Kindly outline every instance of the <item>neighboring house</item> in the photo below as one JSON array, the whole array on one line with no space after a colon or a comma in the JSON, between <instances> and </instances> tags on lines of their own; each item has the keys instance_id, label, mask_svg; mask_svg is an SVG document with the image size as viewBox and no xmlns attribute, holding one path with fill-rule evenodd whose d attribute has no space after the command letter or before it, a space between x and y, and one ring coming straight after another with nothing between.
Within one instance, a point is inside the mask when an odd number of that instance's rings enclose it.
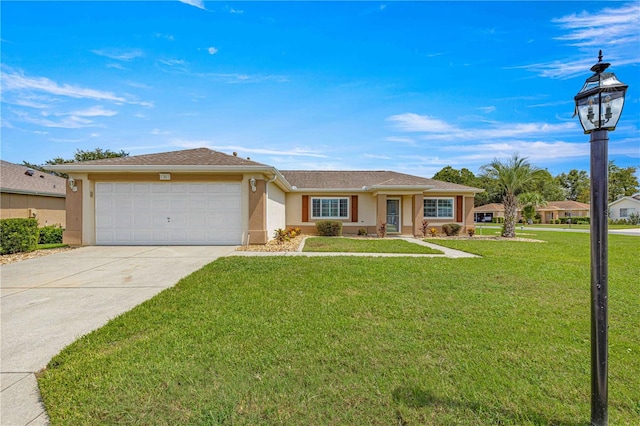
<instances>
[{"instance_id":1,"label":"neighboring house","mask_svg":"<svg viewBox=\"0 0 640 426\"><path fill-rule=\"evenodd\" d=\"M614 220L629 220L632 214L640 214L640 193L630 196L626 196L619 199L609 204L609 217Z\"/></svg>"},{"instance_id":2,"label":"neighboring house","mask_svg":"<svg viewBox=\"0 0 640 426\"><path fill-rule=\"evenodd\" d=\"M67 172L72 180L67 190L67 229L64 235L65 243L83 245L150 245L265 244L279 228L300 227L307 234L315 234L317 220L329 219L343 221L343 234L355 234L362 228L375 235L381 223L386 223L387 233L401 235L420 235L423 219L436 227L455 221L465 228L473 226L473 197L480 189L388 171L281 171L271 166L203 148L175 152L123 157L52 166L52 170Z\"/></svg>"},{"instance_id":3,"label":"neighboring house","mask_svg":"<svg viewBox=\"0 0 640 426\"><path fill-rule=\"evenodd\" d=\"M554 220L571 217L590 217L590 205L575 201L567 200L565 201L549 201L546 205L537 207L536 212L541 216L541 223L547 224ZM494 203L476 207L474 211L475 222L491 222L493 218L504 218L504 204ZM520 210L517 211L517 220L521 219L522 215Z\"/></svg>"},{"instance_id":4,"label":"neighboring house","mask_svg":"<svg viewBox=\"0 0 640 426\"><path fill-rule=\"evenodd\" d=\"M0 210L1 218L37 218L39 226L58 225L65 227L66 221L65 208L66 180L60 177L2 160L0 160Z\"/></svg>"}]
</instances>

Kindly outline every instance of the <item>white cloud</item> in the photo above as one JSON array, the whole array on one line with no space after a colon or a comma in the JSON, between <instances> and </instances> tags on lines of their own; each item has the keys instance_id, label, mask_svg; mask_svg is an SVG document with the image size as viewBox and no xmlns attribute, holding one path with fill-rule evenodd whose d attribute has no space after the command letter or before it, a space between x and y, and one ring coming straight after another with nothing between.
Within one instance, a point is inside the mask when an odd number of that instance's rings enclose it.
<instances>
[{"instance_id":1,"label":"white cloud","mask_svg":"<svg viewBox=\"0 0 640 426\"><path fill-rule=\"evenodd\" d=\"M387 160L391 160L392 158L392 157L385 155L367 154L362 155L366 158L376 159Z\"/></svg>"},{"instance_id":2,"label":"white cloud","mask_svg":"<svg viewBox=\"0 0 640 426\"><path fill-rule=\"evenodd\" d=\"M97 50L91 50L94 54L116 60L125 61L131 61L136 58L143 56L142 50L138 49L127 50L123 49L101 49Z\"/></svg>"},{"instance_id":3,"label":"white cloud","mask_svg":"<svg viewBox=\"0 0 640 426\"><path fill-rule=\"evenodd\" d=\"M391 121L394 122L397 128L402 131L409 132L422 132L437 133L450 131L453 128L448 123L428 116L424 116L413 113L404 113L402 114L394 115L387 118L387 121Z\"/></svg>"},{"instance_id":4,"label":"white cloud","mask_svg":"<svg viewBox=\"0 0 640 426\"><path fill-rule=\"evenodd\" d=\"M405 143L411 145L415 145L416 141L412 138L405 137L401 137L391 136L393 137L389 137L385 138L385 140L390 142Z\"/></svg>"},{"instance_id":5,"label":"white cloud","mask_svg":"<svg viewBox=\"0 0 640 426\"><path fill-rule=\"evenodd\" d=\"M329 158L329 155L321 154L320 152L301 148L283 149L276 149L254 148L232 145L216 145L215 142L204 140L186 140L178 139L171 142L173 145L184 148L190 148L207 147L214 150L225 152L237 152L241 154L255 154L276 155L302 157Z\"/></svg>"},{"instance_id":6,"label":"white cloud","mask_svg":"<svg viewBox=\"0 0 640 426\"><path fill-rule=\"evenodd\" d=\"M45 77L27 77L20 73L2 71L2 83L3 91L35 90L45 92L50 94L82 99L81 98L125 103L129 102L124 98L116 95L110 92L81 87L67 84L61 85Z\"/></svg>"},{"instance_id":7,"label":"white cloud","mask_svg":"<svg viewBox=\"0 0 640 426\"><path fill-rule=\"evenodd\" d=\"M217 53L218 51L218 49L212 46L208 48L208 53L211 55L213 55Z\"/></svg>"},{"instance_id":8,"label":"white cloud","mask_svg":"<svg viewBox=\"0 0 640 426\"><path fill-rule=\"evenodd\" d=\"M574 131L578 128L576 122L546 123L535 122L531 123L490 123L487 127L471 128L466 129L429 116L424 116L413 113L405 113L388 117L386 121L392 121L395 128L403 132L418 133L423 133L422 140L473 140L477 141L519 137L536 137L541 134L555 134Z\"/></svg>"},{"instance_id":9,"label":"white cloud","mask_svg":"<svg viewBox=\"0 0 640 426\"><path fill-rule=\"evenodd\" d=\"M485 107L481 107L477 109L481 111L482 112L488 114L493 112L497 109L496 108L495 106L487 106Z\"/></svg>"},{"instance_id":10,"label":"white cloud","mask_svg":"<svg viewBox=\"0 0 640 426\"><path fill-rule=\"evenodd\" d=\"M597 49L602 49L606 59L620 66L640 63L640 51L637 47L640 42L640 3L635 2L617 7L605 8L595 13L584 12L578 15L574 14L558 18L552 20L565 34L557 36L555 40L565 42L570 46L576 47L581 53L580 57L564 58L544 63L538 63L514 68L528 69L543 77L566 79L582 75L595 63Z\"/></svg>"},{"instance_id":11,"label":"white cloud","mask_svg":"<svg viewBox=\"0 0 640 426\"><path fill-rule=\"evenodd\" d=\"M207 10L206 9L204 5L204 1L202 0L178 0L181 2L198 8L203 10Z\"/></svg>"},{"instance_id":12,"label":"white cloud","mask_svg":"<svg viewBox=\"0 0 640 426\"><path fill-rule=\"evenodd\" d=\"M117 112L112 110L107 110L100 106L96 106L83 110L79 110L71 112L65 113L59 113L55 115L67 115L79 117L88 117L109 116L113 116L117 114Z\"/></svg>"}]
</instances>

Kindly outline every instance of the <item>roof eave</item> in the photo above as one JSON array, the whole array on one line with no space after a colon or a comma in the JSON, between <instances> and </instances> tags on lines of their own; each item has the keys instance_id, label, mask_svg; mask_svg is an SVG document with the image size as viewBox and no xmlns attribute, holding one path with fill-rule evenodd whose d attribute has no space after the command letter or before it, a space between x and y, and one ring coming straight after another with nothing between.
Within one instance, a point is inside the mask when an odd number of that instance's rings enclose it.
<instances>
[{"instance_id":1,"label":"roof eave","mask_svg":"<svg viewBox=\"0 0 640 426\"><path fill-rule=\"evenodd\" d=\"M79 173L98 172L131 172L135 173L154 172L235 172L239 173L246 172L261 172L274 173L275 169L269 166L233 165L220 165L216 166L212 165L109 165L105 164L99 165L88 165L76 163L77 164L66 164L47 166L46 169L59 172Z\"/></svg>"},{"instance_id":2,"label":"roof eave","mask_svg":"<svg viewBox=\"0 0 640 426\"><path fill-rule=\"evenodd\" d=\"M0 188L0 192L5 193L9 193L23 195L30 195L43 196L61 198L65 198L67 193L57 193L37 191L21 190L20 189L6 188Z\"/></svg>"}]
</instances>

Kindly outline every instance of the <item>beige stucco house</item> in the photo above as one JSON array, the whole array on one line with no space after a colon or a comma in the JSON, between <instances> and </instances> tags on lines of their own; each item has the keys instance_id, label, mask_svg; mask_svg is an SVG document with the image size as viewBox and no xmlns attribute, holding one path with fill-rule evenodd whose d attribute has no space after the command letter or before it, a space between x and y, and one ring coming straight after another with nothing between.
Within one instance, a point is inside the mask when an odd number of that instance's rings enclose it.
<instances>
[{"instance_id":1,"label":"beige stucco house","mask_svg":"<svg viewBox=\"0 0 640 426\"><path fill-rule=\"evenodd\" d=\"M51 166L52 170L67 172L70 177L67 193L67 226L64 235L64 243L79 245L212 245L263 244L273 237L275 230L299 226L306 234L314 234L317 220L329 219L343 221L343 234L356 234L362 227L372 234L377 233L380 223L386 223L388 235L421 235L422 221L426 219L434 228L454 221L465 228L473 226L474 195L483 190L390 171L281 171L271 166L204 148L181 151L107 159Z\"/></svg>"},{"instance_id":2,"label":"beige stucco house","mask_svg":"<svg viewBox=\"0 0 640 426\"><path fill-rule=\"evenodd\" d=\"M614 220L629 220L633 214L640 214L640 193L631 196L626 196L619 199L609 204L609 217Z\"/></svg>"},{"instance_id":3,"label":"beige stucco house","mask_svg":"<svg viewBox=\"0 0 640 426\"><path fill-rule=\"evenodd\" d=\"M551 201L546 204L535 209L541 218L541 223L546 224L550 223L555 220L572 217L590 217L590 204L567 200L565 201ZM481 206L475 207L475 218L476 222L489 222L494 218L504 218L504 204L492 203ZM520 220L522 217L521 211L518 210L516 219Z\"/></svg>"},{"instance_id":4,"label":"beige stucco house","mask_svg":"<svg viewBox=\"0 0 640 426\"><path fill-rule=\"evenodd\" d=\"M0 215L1 219L10 218L33 218L37 219L39 226L58 225L65 227L66 219L65 209L66 179L23 166L0 160Z\"/></svg>"}]
</instances>

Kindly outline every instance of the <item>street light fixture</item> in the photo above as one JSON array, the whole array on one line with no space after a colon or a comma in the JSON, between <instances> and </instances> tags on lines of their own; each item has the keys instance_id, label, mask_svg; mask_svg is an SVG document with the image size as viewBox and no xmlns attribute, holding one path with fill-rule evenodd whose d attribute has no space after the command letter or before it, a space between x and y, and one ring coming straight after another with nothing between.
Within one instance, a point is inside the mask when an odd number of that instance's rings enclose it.
<instances>
[{"instance_id":1,"label":"street light fixture","mask_svg":"<svg viewBox=\"0 0 640 426\"><path fill-rule=\"evenodd\" d=\"M602 61L602 52L600 49L598 62L591 69L595 74L588 78L583 87L575 97L575 115L578 115L585 134L590 134L591 152L590 160L591 176L591 216L590 220L591 244L591 426L606 426L608 422L608 329L607 319L608 299L608 142L608 130L614 131L621 115L628 86L619 81L613 73L603 72L611 65Z\"/></svg>"}]
</instances>

